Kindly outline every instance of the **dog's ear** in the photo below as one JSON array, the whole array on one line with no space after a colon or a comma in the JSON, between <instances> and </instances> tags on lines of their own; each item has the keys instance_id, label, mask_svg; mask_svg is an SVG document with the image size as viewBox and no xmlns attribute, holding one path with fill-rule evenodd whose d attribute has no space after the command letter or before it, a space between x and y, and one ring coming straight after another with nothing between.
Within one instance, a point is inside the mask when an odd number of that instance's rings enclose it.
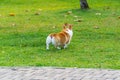
<instances>
[{"instance_id":1,"label":"dog's ear","mask_svg":"<svg viewBox=\"0 0 120 80\"><path fill-rule=\"evenodd\" d=\"M67 26L63 25L63 29L66 29L66 27Z\"/></svg>"},{"instance_id":2,"label":"dog's ear","mask_svg":"<svg viewBox=\"0 0 120 80\"><path fill-rule=\"evenodd\" d=\"M73 25L69 24L69 29L72 30L72 26Z\"/></svg>"},{"instance_id":3,"label":"dog's ear","mask_svg":"<svg viewBox=\"0 0 120 80\"><path fill-rule=\"evenodd\" d=\"M68 26L68 23L66 23L63 25L63 29L66 29L66 26Z\"/></svg>"},{"instance_id":4,"label":"dog's ear","mask_svg":"<svg viewBox=\"0 0 120 80\"><path fill-rule=\"evenodd\" d=\"M63 24L66 26L68 26L68 23Z\"/></svg>"}]
</instances>

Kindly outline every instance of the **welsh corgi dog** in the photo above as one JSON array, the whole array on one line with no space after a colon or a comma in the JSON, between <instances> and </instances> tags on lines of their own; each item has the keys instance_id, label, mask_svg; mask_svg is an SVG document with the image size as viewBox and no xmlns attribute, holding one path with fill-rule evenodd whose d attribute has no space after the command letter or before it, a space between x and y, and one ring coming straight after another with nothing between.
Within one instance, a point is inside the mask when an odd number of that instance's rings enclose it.
<instances>
[{"instance_id":1,"label":"welsh corgi dog","mask_svg":"<svg viewBox=\"0 0 120 80\"><path fill-rule=\"evenodd\" d=\"M61 32L57 33L53 33L48 35L46 39L46 49L49 50L49 46L51 42L55 47L56 48L58 49L65 48L63 49L67 48L68 44L70 44L71 39L73 35L72 26L73 25L69 24L65 23L63 26L63 30Z\"/></svg>"}]
</instances>

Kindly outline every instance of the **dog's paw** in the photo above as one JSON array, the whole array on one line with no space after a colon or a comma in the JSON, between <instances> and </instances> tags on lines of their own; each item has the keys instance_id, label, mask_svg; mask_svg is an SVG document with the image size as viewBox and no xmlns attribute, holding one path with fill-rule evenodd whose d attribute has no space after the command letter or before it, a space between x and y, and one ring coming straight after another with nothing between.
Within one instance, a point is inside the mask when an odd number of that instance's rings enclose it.
<instances>
[{"instance_id":1,"label":"dog's paw","mask_svg":"<svg viewBox=\"0 0 120 80\"><path fill-rule=\"evenodd\" d=\"M49 50L49 48L46 48L46 50Z\"/></svg>"}]
</instances>

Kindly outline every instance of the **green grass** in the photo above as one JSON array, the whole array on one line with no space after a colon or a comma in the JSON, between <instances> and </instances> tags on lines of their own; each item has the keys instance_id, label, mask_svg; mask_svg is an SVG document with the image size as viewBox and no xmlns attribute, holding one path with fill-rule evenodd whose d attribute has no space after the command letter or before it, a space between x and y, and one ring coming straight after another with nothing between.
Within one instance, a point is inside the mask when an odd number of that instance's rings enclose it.
<instances>
[{"instance_id":1,"label":"green grass","mask_svg":"<svg viewBox=\"0 0 120 80\"><path fill-rule=\"evenodd\" d=\"M47 1L41 0L0 0L0 66L47 66L68 67L90 68L103 68L120 69L120 18L119 20L120 15L119 0L96 0L98 1L92 0L88 0L89 6L90 4L90 9L88 10L80 10L79 7L79 0L45 0ZM50 46L50 50L48 51L46 50L45 43L46 38L49 33L62 31L61 30L62 26L65 22L72 24L73 24L73 28L74 34L71 43L68 47L67 49L58 50L56 49L51 45ZM76 19L80 19L83 21L79 22L75 22ZM9 16L9 13L13 13L16 15L14 16ZM72 11L72 14L68 15L67 14L68 11ZM40 13L40 15L35 15L36 11ZM101 15L94 15L97 13L101 13ZM97 26L99 28L94 28ZM77 18L74 16L78 16Z\"/></svg>"}]
</instances>

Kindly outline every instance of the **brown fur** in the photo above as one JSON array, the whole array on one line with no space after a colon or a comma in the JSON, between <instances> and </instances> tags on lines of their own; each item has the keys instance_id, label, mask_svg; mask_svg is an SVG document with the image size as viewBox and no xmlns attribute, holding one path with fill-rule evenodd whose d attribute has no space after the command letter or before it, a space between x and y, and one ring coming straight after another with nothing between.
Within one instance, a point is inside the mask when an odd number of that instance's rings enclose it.
<instances>
[{"instance_id":1,"label":"brown fur","mask_svg":"<svg viewBox=\"0 0 120 80\"><path fill-rule=\"evenodd\" d=\"M59 46L59 45L63 47L64 45L68 43L70 39L70 35L63 30L64 31L62 31L58 33L56 33L50 34L51 38L53 38L54 36L56 43L55 47Z\"/></svg>"}]
</instances>

